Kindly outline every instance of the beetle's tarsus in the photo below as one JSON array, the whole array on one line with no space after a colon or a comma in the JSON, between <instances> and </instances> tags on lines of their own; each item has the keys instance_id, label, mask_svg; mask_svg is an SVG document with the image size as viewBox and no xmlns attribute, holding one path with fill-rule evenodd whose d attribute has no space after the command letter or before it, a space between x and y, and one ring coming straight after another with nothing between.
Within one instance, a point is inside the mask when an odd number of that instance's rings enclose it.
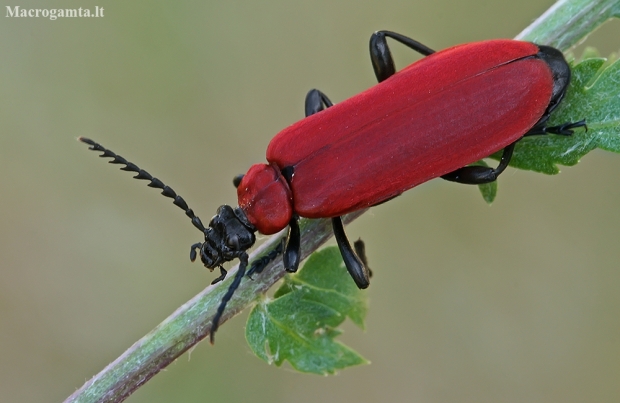
<instances>
[{"instance_id":1,"label":"beetle's tarsus","mask_svg":"<svg viewBox=\"0 0 620 403\"><path fill-rule=\"evenodd\" d=\"M575 122L568 122L557 126L547 127L545 131L546 133L550 133L560 135L569 136L573 134L575 128L583 127L587 133L587 127L585 119Z\"/></svg>"},{"instance_id":2,"label":"beetle's tarsus","mask_svg":"<svg viewBox=\"0 0 620 403\"><path fill-rule=\"evenodd\" d=\"M504 148L500 162L496 168L487 167L479 165L474 165L461 168L441 176L442 179L459 183L477 185L488 183L495 181L498 177L507 167L512 157L516 142Z\"/></svg>"}]
</instances>

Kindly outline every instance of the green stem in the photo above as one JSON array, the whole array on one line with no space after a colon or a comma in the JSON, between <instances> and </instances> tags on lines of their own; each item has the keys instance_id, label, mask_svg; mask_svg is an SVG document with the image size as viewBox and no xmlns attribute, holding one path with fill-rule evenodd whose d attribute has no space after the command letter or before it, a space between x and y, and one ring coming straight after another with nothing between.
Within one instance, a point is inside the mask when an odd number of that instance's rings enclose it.
<instances>
[{"instance_id":1,"label":"green stem","mask_svg":"<svg viewBox=\"0 0 620 403\"><path fill-rule=\"evenodd\" d=\"M141 339L68 398L65 402L121 402L139 387L210 333L212 319L218 305L234 276L237 268L233 268L226 280L214 286L210 286L179 308L163 322ZM609 18L620 15L620 6L618 0L560 0L529 27L520 34L517 38L550 45L565 50L574 45ZM253 280L245 279L229 303L221 324L251 304L284 275L281 259L277 259ZM330 220L302 220L302 239L303 259L332 236ZM249 257L253 259L272 250L281 242L284 234L273 235ZM345 223L352 221L365 211L360 211L345 217Z\"/></svg>"},{"instance_id":2,"label":"green stem","mask_svg":"<svg viewBox=\"0 0 620 403\"><path fill-rule=\"evenodd\" d=\"M515 39L530 41L536 43L552 46L564 51L578 44L602 24L613 17L620 18L620 1L616 0L560 0L544 13L533 23L521 32Z\"/></svg>"}]
</instances>

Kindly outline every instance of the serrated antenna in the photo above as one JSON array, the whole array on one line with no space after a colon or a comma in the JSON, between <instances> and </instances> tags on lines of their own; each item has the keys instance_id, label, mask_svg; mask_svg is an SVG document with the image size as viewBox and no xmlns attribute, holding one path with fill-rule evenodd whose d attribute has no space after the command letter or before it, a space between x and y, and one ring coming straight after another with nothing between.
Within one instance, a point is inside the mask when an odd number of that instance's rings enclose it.
<instances>
[{"instance_id":1,"label":"serrated antenna","mask_svg":"<svg viewBox=\"0 0 620 403\"><path fill-rule=\"evenodd\" d=\"M141 180L146 180L150 181L147 186L160 189L162 190L161 194L169 198L173 199L173 204L182 209L191 220L192 224L200 231L204 234L206 230L201 221L188 206L184 199L180 196L171 188L144 170L108 149L88 138L83 137L79 137L78 140L90 145L89 149L94 151L103 152L99 157L106 158L112 158L108 163L115 164L121 164L126 166L119 168L122 170L137 173L133 178Z\"/></svg>"}]
</instances>

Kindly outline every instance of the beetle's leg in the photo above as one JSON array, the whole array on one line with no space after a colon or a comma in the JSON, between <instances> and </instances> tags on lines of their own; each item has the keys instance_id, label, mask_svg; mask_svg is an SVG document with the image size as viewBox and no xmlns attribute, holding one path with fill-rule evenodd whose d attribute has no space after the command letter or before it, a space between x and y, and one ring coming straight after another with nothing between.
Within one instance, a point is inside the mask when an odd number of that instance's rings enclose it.
<instances>
[{"instance_id":1,"label":"beetle's leg","mask_svg":"<svg viewBox=\"0 0 620 403\"><path fill-rule=\"evenodd\" d=\"M307 94L305 100L305 116L307 117L314 114L319 112L326 108L333 106L333 104L329 98L321 91L316 89L311 89Z\"/></svg>"},{"instance_id":2,"label":"beetle's leg","mask_svg":"<svg viewBox=\"0 0 620 403\"><path fill-rule=\"evenodd\" d=\"M587 127L585 119L577 122L569 122L556 126L547 127L543 125L536 126L529 131L524 136L538 135L549 134L549 133L554 134L569 136L573 134L573 129L580 127L584 127L587 132Z\"/></svg>"},{"instance_id":3,"label":"beetle's leg","mask_svg":"<svg viewBox=\"0 0 620 403\"><path fill-rule=\"evenodd\" d=\"M364 266L367 268L369 277L372 277L372 271L369 266L365 250L365 245L364 241L360 238L358 240L354 242L354 248L355 252L360 259Z\"/></svg>"},{"instance_id":4,"label":"beetle's leg","mask_svg":"<svg viewBox=\"0 0 620 403\"><path fill-rule=\"evenodd\" d=\"M412 39L402 35L389 31L378 31L371 35L369 47L370 47L370 54L371 60L378 82L382 82L391 76L396 72L393 59L389 48L387 44L387 37L391 38L420 53L425 56L427 56L435 52L435 51Z\"/></svg>"},{"instance_id":5,"label":"beetle's leg","mask_svg":"<svg viewBox=\"0 0 620 403\"><path fill-rule=\"evenodd\" d=\"M283 250L283 244L284 243L280 242L277 247L272 250L267 254L259 258L254 260L251 267L247 272L247 276L251 278L252 274L260 274L269 263L277 258L277 256L281 254Z\"/></svg>"},{"instance_id":6,"label":"beetle's leg","mask_svg":"<svg viewBox=\"0 0 620 403\"><path fill-rule=\"evenodd\" d=\"M300 244L301 240L299 224L298 223L299 217L294 213L289 223L289 231L284 252L283 259L284 268L288 272L296 272L299 266L301 253L300 248Z\"/></svg>"},{"instance_id":7,"label":"beetle's leg","mask_svg":"<svg viewBox=\"0 0 620 403\"><path fill-rule=\"evenodd\" d=\"M239 286L244 275L248 264L248 254L245 252L241 252L238 257L239 259L239 267L233 281L229 287L226 293L223 297L217 309L216 313L213 318L211 327L210 332L210 343L213 344L214 342L214 335L219 326L219 322L224 312L226 306L229 301L232 297L234 293Z\"/></svg>"},{"instance_id":8,"label":"beetle's leg","mask_svg":"<svg viewBox=\"0 0 620 403\"><path fill-rule=\"evenodd\" d=\"M363 263L361 259L356 255L351 246L344 231L342 221L340 217L332 217L332 225L335 237L344 262L347 269L357 286L361 289L367 288L369 285L369 271Z\"/></svg>"},{"instance_id":9,"label":"beetle's leg","mask_svg":"<svg viewBox=\"0 0 620 403\"><path fill-rule=\"evenodd\" d=\"M499 165L495 168L480 166L466 166L449 173L441 176L441 178L450 181L466 184L483 184L495 181L500 174L505 170L509 163L513 153L516 142L504 148L502 156Z\"/></svg>"}]
</instances>

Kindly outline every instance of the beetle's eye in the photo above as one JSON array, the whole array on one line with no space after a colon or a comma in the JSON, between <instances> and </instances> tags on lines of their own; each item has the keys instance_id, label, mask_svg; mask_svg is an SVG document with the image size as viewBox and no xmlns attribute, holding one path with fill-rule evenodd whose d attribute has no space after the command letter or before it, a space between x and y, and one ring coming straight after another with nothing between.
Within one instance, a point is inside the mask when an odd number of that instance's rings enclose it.
<instances>
[{"instance_id":1,"label":"beetle's eye","mask_svg":"<svg viewBox=\"0 0 620 403\"><path fill-rule=\"evenodd\" d=\"M234 250L238 250L239 248L239 238L237 234L227 237L226 242L227 246L232 249Z\"/></svg>"},{"instance_id":2,"label":"beetle's eye","mask_svg":"<svg viewBox=\"0 0 620 403\"><path fill-rule=\"evenodd\" d=\"M244 176L244 174L238 174L240 175L236 175L233 179L233 183L236 189L239 185Z\"/></svg>"}]
</instances>

